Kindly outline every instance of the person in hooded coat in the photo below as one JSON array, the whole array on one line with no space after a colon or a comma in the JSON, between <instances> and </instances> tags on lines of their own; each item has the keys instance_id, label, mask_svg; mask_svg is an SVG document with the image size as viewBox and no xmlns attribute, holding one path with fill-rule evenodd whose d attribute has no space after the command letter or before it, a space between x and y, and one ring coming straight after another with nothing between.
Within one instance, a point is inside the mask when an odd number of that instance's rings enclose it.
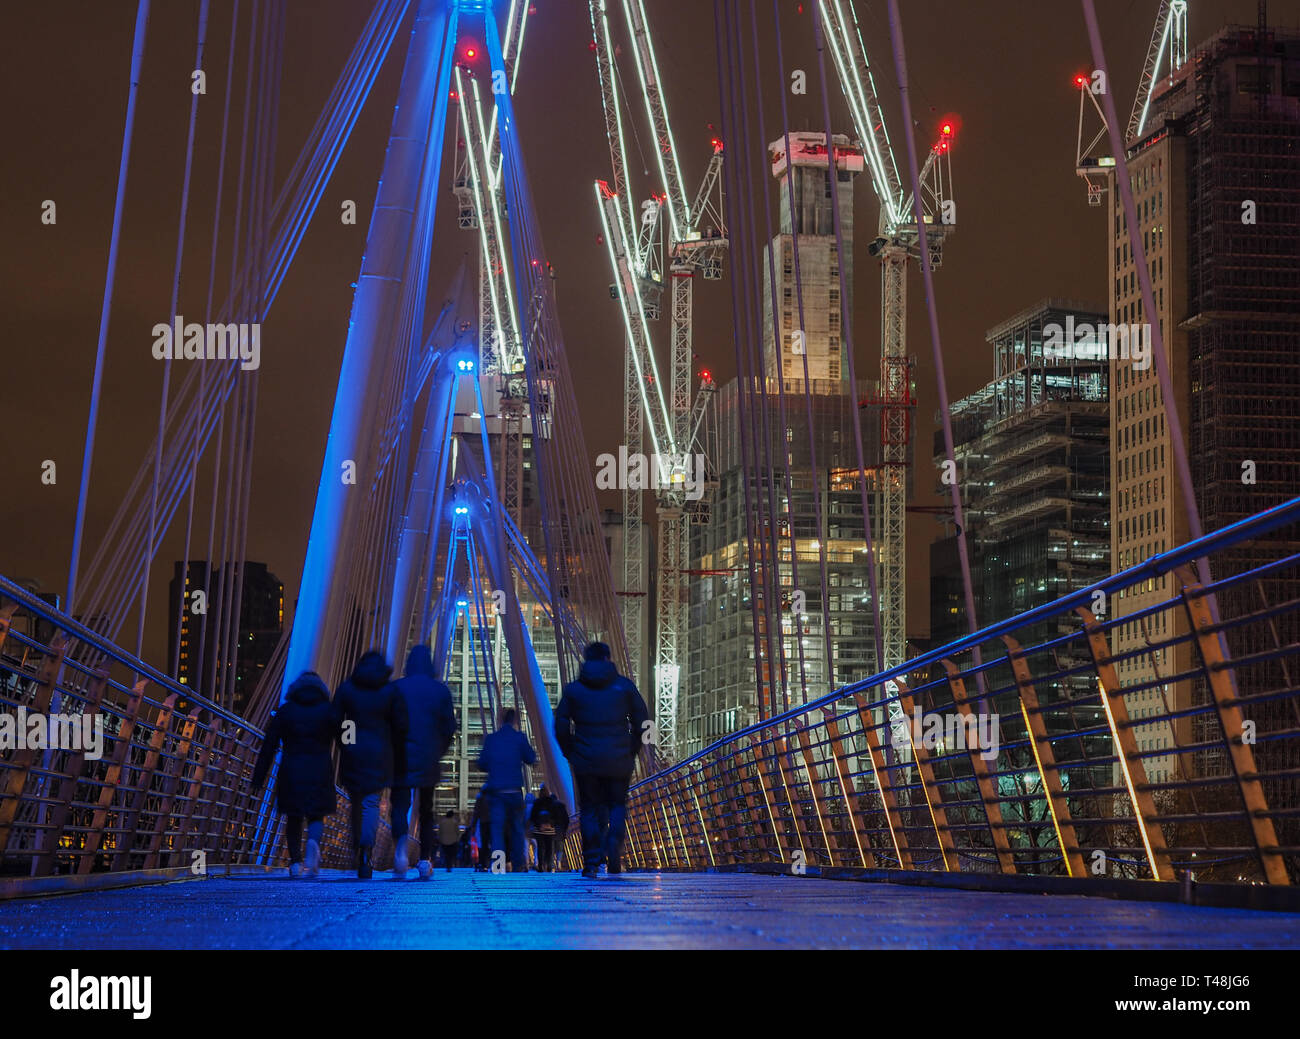
<instances>
[{"instance_id":1,"label":"person in hooded coat","mask_svg":"<svg viewBox=\"0 0 1300 1039\"><path fill-rule=\"evenodd\" d=\"M340 684L334 699L340 725L341 780L351 799L353 841L357 851L358 878L369 879L373 873L372 853L378 830L380 797L383 790L393 785L394 775L405 772L408 723L405 702L389 679L392 669L378 650L364 653L349 679Z\"/></svg>"},{"instance_id":2,"label":"person in hooded coat","mask_svg":"<svg viewBox=\"0 0 1300 1039\"><path fill-rule=\"evenodd\" d=\"M291 877L316 877L319 872L324 817L336 811L337 801L331 752L338 725L336 711L330 700L328 688L318 674L309 671L302 674L291 684L284 701L270 719L251 781L253 790L259 790L265 781L278 750L284 748L276 781L277 809L286 816L286 829ZM305 819L308 833L305 867L302 849L302 832Z\"/></svg>"},{"instance_id":3,"label":"person in hooded coat","mask_svg":"<svg viewBox=\"0 0 1300 1039\"><path fill-rule=\"evenodd\" d=\"M537 867L539 872L552 872L555 842L558 834L560 803L550 793L546 785L542 783L529 811L528 817L537 846Z\"/></svg>"},{"instance_id":4,"label":"person in hooded coat","mask_svg":"<svg viewBox=\"0 0 1300 1039\"><path fill-rule=\"evenodd\" d=\"M619 674L606 644L595 641L586 647L578 679L566 685L555 713L555 731L558 744L569 761L576 785L583 843L584 877L594 879L603 860L611 874L621 873L621 856L625 833L626 799L630 780L643 740L644 727L649 718L647 707L633 681Z\"/></svg>"},{"instance_id":5,"label":"person in hooded coat","mask_svg":"<svg viewBox=\"0 0 1300 1039\"><path fill-rule=\"evenodd\" d=\"M491 855L501 852L514 873L526 871L527 856L524 833L523 794L525 787L524 766L537 763L536 753L525 735L517 729L518 717L513 707L502 710L500 727L484 739L477 765L487 774L482 790L487 800Z\"/></svg>"},{"instance_id":6,"label":"person in hooded coat","mask_svg":"<svg viewBox=\"0 0 1300 1039\"><path fill-rule=\"evenodd\" d=\"M447 686L436 678L429 646L420 643L411 649L406 663L405 676L394 684L405 705L409 724L405 745L406 770L394 778L391 795L390 817L394 844L394 873L397 878L405 878L408 863L407 838L413 791L418 790L420 860L417 868L421 879L432 878L434 856L439 846L435 823L435 791L440 779L440 761L447 752L457 728L452 695Z\"/></svg>"}]
</instances>

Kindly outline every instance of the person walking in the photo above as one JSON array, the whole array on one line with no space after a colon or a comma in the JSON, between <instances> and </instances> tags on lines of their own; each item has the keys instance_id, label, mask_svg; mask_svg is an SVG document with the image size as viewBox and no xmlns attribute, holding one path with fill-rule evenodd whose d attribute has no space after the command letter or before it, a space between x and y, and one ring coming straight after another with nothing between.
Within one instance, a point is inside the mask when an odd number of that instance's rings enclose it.
<instances>
[{"instance_id":1,"label":"person walking","mask_svg":"<svg viewBox=\"0 0 1300 1039\"><path fill-rule=\"evenodd\" d=\"M490 850L489 831L489 812L490 800L486 790L481 789L475 801L469 827L474 847L474 869L479 872L487 870Z\"/></svg>"},{"instance_id":2,"label":"person walking","mask_svg":"<svg viewBox=\"0 0 1300 1039\"><path fill-rule=\"evenodd\" d=\"M418 790L418 810L420 858L417 866L419 878L431 879L438 838L435 828L435 790L440 779L440 762L450 746L457 727L451 691L435 675L429 645L418 644L409 651L404 677L394 684L409 718L405 744L406 772L395 776L391 793L390 816L394 846L393 872L396 879L404 879L409 865L408 852L409 815L413 796Z\"/></svg>"},{"instance_id":3,"label":"person walking","mask_svg":"<svg viewBox=\"0 0 1300 1039\"><path fill-rule=\"evenodd\" d=\"M537 867L539 872L552 872L555 842L558 830L558 812L559 804L545 785L541 783L529 815L529 821L534 839L537 845Z\"/></svg>"},{"instance_id":4,"label":"person walking","mask_svg":"<svg viewBox=\"0 0 1300 1039\"><path fill-rule=\"evenodd\" d=\"M564 802L557 795L551 794L554 805L556 836L553 848L557 856L563 856L565 842L569 833L570 823L570 816Z\"/></svg>"},{"instance_id":5,"label":"person walking","mask_svg":"<svg viewBox=\"0 0 1300 1039\"><path fill-rule=\"evenodd\" d=\"M270 719L251 780L252 789L260 791L278 751L284 748L276 781L277 810L286 816L286 828L291 878L319 876L324 817L336 811L337 800L331 751L337 728L337 716L324 681L314 672L308 671L299 676L290 686L284 701ZM302 848L302 835L304 820L308 826L305 866Z\"/></svg>"},{"instance_id":6,"label":"person walking","mask_svg":"<svg viewBox=\"0 0 1300 1039\"><path fill-rule=\"evenodd\" d=\"M350 797L353 841L357 857L358 879L370 879L373 874L373 847L378 833L380 796L384 789L392 786L394 775L406 772L406 742L408 723L405 702L389 679L392 669L378 650L364 653L349 679L340 684L334 699L340 725L341 767L342 782Z\"/></svg>"},{"instance_id":7,"label":"person walking","mask_svg":"<svg viewBox=\"0 0 1300 1039\"><path fill-rule=\"evenodd\" d=\"M571 765L577 791L583 847L583 878L596 878L601 861L607 862L609 874L621 873L621 856L625 833L626 801L628 786L642 742L643 727L648 720L648 709L633 681L619 674L606 644L596 641L587 646L578 679L565 685L555 716L555 731L558 744Z\"/></svg>"},{"instance_id":8,"label":"person walking","mask_svg":"<svg viewBox=\"0 0 1300 1039\"><path fill-rule=\"evenodd\" d=\"M526 853L524 841L523 797L525 785L523 766L536 763L536 753L526 737L517 729L517 715L515 709L507 708L502 712L500 729L485 738L478 762L479 767L488 774L482 790L488 799L490 843L492 858L499 851L507 856L513 873L526 871Z\"/></svg>"},{"instance_id":9,"label":"person walking","mask_svg":"<svg viewBox=\"0 0 1300 1039\"><path fill-rule=\"evenodd\" d=\"M438 826L438 839L443 863L447 872L451 872L456 861L461 844L461 838L459 822L454 811L448 811L440 820Z\"/></svg>"}]
</instances>

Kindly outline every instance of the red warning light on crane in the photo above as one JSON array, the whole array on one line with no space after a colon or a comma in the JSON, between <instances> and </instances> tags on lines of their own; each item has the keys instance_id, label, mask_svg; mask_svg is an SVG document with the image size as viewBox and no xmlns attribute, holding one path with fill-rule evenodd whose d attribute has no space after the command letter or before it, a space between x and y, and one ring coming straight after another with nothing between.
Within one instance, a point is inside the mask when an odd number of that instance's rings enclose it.
<instances>
[{"instance_id":1,"label":"red warning light on crane","mask_svg":"<svg viewBox=\"0 0 1300 1039\"><path fill-rule=\"evenodd\" d=\"M944 122L941 127L941 135L951 137L954 131L953 125L949 122Z\"/></svg>"}]
</instances>

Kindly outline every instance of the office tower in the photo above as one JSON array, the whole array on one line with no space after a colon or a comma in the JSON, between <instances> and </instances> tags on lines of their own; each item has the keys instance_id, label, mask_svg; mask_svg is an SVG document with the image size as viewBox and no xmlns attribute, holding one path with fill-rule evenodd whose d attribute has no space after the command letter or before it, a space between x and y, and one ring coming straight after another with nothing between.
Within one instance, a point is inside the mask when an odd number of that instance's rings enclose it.
<instances>
[{"instance_id":1,"label":"office tower","mask_svg":"<svg viewBox=\"0 0 1300 1039\"><path fill-rule=\"evenodd\" d=\"M177 680L238 714L244 710L283 635L284 587L264 563L248 561L240 568L231 563L210 570L208 562L191 560L185 569L180 561L175 562L169 589L169 669L172 660L178 660ZM238 615L231 601L238 590Z\"/></svg>"},{"instance_id":2,"label":"office tower","mask_svg":"<svg viewBox=\"0 0 1300 1039\"><path fill-rule=\"evenodd\" d=\"M1112 321L1137 330L1159 322L1179 412L1185 427L1194 495L1205 531L1218 529L1296 494L1300 481L1300 279L1300 177L1294 159L1300 147L1300 32L1228 26L1198 48L1155 98L1142 138L1128 144L1128 167L1154 292L1156 313L1145 314L1119 193L1111 191ZM1112 544L1116 567L1132 566L1191 537L1155 367L1130 358L1112 357L1113 505ZM1186 641L1121 661L1119 668L1131 716L1204 702L1209 692L1198 683L1169 680L1200 662L1192 643ZM1125 623L1111 640L1116 655L1187 636L1191 630L1184 610ZM1222 591L1218 608L1229 618L1297 594L1293 575L1284 572ZM1229 551L1215 559L1216 577L1248 569L1299 547L1280 534ZM1116 616L1128 616L1177 594L1179 583L1170 575L1146 581L1114 604ZM1168 749L1171 735L1167 723L1137 729L1139 750ZM1155 782L1179 777L1178 755L1148 757L1147 773ZM1182 757L1182 776L1221 773L1226 763L1199 755ZM1266 668L1250 667L1237 678L1261 691L1283 679ZM1228 647L1237 656L1273 648L1232 633ZM1178 743L1195 743L1206 720L1179 724ZM1260 746L1261 768L1274 749ZM1296 631L1278 631L1283 642L1296 639ZM1251 625L1259 638L1268 627Z\"/></svg>"}]
</instances>

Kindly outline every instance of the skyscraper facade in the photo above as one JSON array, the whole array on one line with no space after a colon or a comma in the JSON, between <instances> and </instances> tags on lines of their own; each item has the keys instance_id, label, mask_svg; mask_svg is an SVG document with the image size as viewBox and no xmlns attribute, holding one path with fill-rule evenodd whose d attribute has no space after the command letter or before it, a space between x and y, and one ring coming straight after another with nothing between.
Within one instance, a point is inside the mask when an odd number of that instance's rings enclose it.
<instances>
[{"instance_id":1,"label":"skyscraper facade","mask_svg":"<svg viewBox=\"0 0 1300 1039\"><path fill-rule=\"evenodd\" d=\"M878 412L862 408L869 384L851 385L841 324L841 265L846 286L852 286L853 177L862 170L862 151L845 136L833 136L834 172L824 134L790 134L791 154L785 155L783 138L770 146L771 170L779 183L780 231L767 246L764 283L763 377L746 384L736 379L719 388L714 404L719 443L713 465L720 482L708 518L692 526L687 693L679 707L679 755L691 754L761 716L816 697L877 670L870 571L854 434L855 410L862 425L868 485L880 456ZM838 192L844 255L840 256L834 232L831 192ZM763 589L771 586L780 600L768 614ZM781 617L780 631L766 629L766 616Z\"/></svg>"},{"instance_id":2,"label":"skyscraper facade","mask_svg":"<svg viewBox=\"0 0 1300 1039\"><path fill-rule=\"evenodd\" d=\"M955 468L948 470L942 431L934 436L934 463L944 482L955 479L960 486L979 625L984 626L1055 600L1104 577L1110 569L1108 362L1095 331L1107 318L1096 306L1047 298L1008 319L985 333L992 350L994 377L983 389L951 405ZM931 545L931 640L940 646L969 633L955 532ZM1063 355L1053 349L1069 330L1072 341ZM1035 633L1044 638L1059 632L1045 628Z\"/></svg>"},{"instance_id":3,"label":"skyscraper facade","mask_svg":"<svg viewBox=\"0 0 1300 1039\"><path fill-rule=\"evenodd\" d=\"M186 568L177 560L169 587L169 661L178 661L177 680L237 713L244 711L283 635L284 587L264 563L246 561L240 569L230 563L210 570L208 562L191 560ZM232 611L222 611L222 601L233 596L239 588L237 625Z\"/></svg>"},{"instance_id":4,"label":"skyscraper facade","mask_svg":"<svg viewBox=\"0 0 1300 1039\"><path fill-rule=\"evenodd\" d=\"M1168 357L1176 408L1185 430L1192 490L1205 531L1216 530L1295 495L1300 485L1300 219L1300 32L1228 26L1199 47L1157 96L1142 137L1128 145L1129 172L1154 292L1155 314L1145 314L1126 218L1117 192L1111 191L1110 229L1113 236L1111 313L1114 321L1139 327L1159 323ZM1112 548L1117 566L1131 566L1192 536L1155 367L1112 358L1113 503ZM1130 715L1137 720L1157 709L1176 711L1207 702L1211 692L1202 681L1176 678L1200 664L1185 610L1174 609L1144 619L1136 614L1179 593L1174 575L1148 580L1113 604L1117 617L1135 616L1111 636L1115 656L1138 652L1117 664ZM1146 725L1135 732L1149 778L1156 782L1225 774L1230 767L1213 752L1158 753L1202 741L1218 725L1211 714L1187 721ZM1276 571L1222 590L1217 597L1220 615L1230 619L1300 595L1294 570ZM1239 573L1300 549L1293 533L1283 531L1216 556L1213 577ZM1265 653L1300 637L1294 616L1225 633L1231 657ZM1236 674L1237 695L1260 694L1289 684L1279 665L1266 661L1241 667ZM1261 771L1300 767L1287 741L1262 740L1252 749ZM1266 699L1243 708L1263 731L1295 724ZM1265 783L1265 796L1273 810L1298 808L1282 785ZM1157 805L1179 811L1173 792L1157 791ZM1201 794L1200 810L1215 809Z\"/></svg>"}]
</instances>

